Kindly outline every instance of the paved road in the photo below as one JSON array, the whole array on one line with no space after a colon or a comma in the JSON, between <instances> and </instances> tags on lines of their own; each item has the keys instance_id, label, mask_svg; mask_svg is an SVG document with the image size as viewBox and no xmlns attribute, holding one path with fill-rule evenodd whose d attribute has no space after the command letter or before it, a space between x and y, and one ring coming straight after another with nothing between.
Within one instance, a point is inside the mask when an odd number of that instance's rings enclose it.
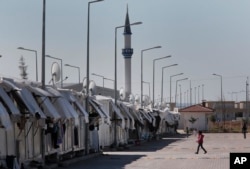
<instances>
[{"instance_id":1,"label":"paved road","mask_svg":"<svg viewBox=\"0 0 250 169\"><path fill-rule=\"evenodd\" d=\"M197 146L196 137L192 135L186 138L184 134L177 135L173 136L164 137L163 139L143 143L142 145L132 147L128 150L124 151L116 151L104 152L103 155L86 160L75 163L63 168L66 169L113 169L202 169L229 169L229 156L230 152L250 152L250 134L247 135L247 139L243 139L243 135L241 133L219 134L215 134L205 133L204 146L208 152L207 154L203 154L203 152L201 149L199 154L195 154Z\"/></svg>"}]
</instances>

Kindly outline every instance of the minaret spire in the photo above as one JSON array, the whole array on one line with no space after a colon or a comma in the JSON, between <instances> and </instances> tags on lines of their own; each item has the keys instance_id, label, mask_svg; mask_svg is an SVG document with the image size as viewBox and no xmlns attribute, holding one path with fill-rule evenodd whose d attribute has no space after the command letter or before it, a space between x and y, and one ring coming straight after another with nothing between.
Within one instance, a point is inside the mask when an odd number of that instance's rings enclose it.
<instances>
[{"instance_id":1,"label":"minaret spire","mask_svg":"<svg viewBox=\"0 0 250 169\"><path fill-rule=\"evenodd\" d=\"M128 3L127 5L127 10L125 22L124 33L125 34L132 34L130 26L130 23L128 11Z\"/></svg>"},{"instance_id":2,"label":"minaret spire","mask_svg":"<svg viewBox=\"0 0 250 169\"><path fill-rule=\"evenodd\" d=\"M124 43L125 41L124 48L123 50L122 48L122 53L124 57L125 71L125 90L126 94L131 94L131 58L133 54L133 49L131 47L131 36L132 34L130 26L129 15L128 10L128 6L127 4L127 9L125 21L124 34L123 32L124 38Z\"/></svg>"}]
</instances>

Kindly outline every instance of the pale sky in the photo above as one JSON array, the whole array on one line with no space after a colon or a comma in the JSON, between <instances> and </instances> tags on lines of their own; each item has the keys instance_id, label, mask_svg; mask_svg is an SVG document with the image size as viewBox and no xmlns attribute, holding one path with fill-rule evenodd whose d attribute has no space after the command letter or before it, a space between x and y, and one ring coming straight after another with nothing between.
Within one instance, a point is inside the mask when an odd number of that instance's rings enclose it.
<instances>
[{"instance_id":1,"label":"pale sky","mask_svg":"<svg viewBox=\"0 0 250 169\"><path fill-rule=\"evenodd\" d=\"M130 23L141 21L142 25L132 26L132 47L134 51L132 58L132 94L140 94L140 82L141 50L161 45L162 48L144 52L143 67L144 80L150 83L152 97L153 65L153 59L169 55L173 57L156 62L155 99L159 99L161 87L161 77L162 67L177 63L178 66L167 68L164 72L164 96L169 102L170 76L179 73L184 73L184 75L172 77L172 97L175 92L175 80L186 78L190 79L180 82L182 94L182 102L187 101L187 91L190 87L190 80L193 88L193 104L194 102L194 88L196 87L196 98L198 103L198 92L200 100L202 99L202 85L204 85L204 100L220 100L220 78L211 74L215 73L223 76L223 94L226 100L245 101L246 93L240 91L246 91L246 81L250 73L250 0L105 0L91 5L90 14L90 73L100 74L108 78L114 79L114 51L115 27L124 25L126 12L128 3ZM42 0L0 0L0 56L0 76L20 78L19 60L22 55L28 67L28 77L30 81L36 79L35 55L33 52L18 50L20 46L38 51L38 80L41 81L42 20ZM81 71L81 81L86 75L87 19L87 8L88 0L47 0L46 5L46 54L62 59L64 64L79 66ZM118 68L118 89L124 86L124 60L120 50L124 47L123 29L119 29L117 38ZM78 82L78 69L63 66L63 75L70 78L64 83L73 83ZM46 84L51 78L51 65L55 60L46 57ZM90 75L91 79L95 81L97 85L102 86L102 78ZM105 87L113 88L113 82L105 80ZM148 94L148 85L144 84L144 94Z\"/></svg>"}]
</instances>

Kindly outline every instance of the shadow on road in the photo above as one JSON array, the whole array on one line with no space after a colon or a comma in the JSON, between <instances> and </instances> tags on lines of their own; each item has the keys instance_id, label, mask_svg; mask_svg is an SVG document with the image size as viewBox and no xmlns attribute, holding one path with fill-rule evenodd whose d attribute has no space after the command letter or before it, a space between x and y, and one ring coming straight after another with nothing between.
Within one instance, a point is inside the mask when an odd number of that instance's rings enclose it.
<instances>
[{"instance_id":1,"label":"shadow on road","mask_svg":"<svg viewBox=\"0 0 250 169\"><path fill-rule=\"evenodd\" d=\"M154 152L161 149L165 148L170 144L176 142L184 141L186 137L186 135L182 134L177 134L173 135L164 135L160 140L156 140L144 141L139 145L134 145L136 146L129 147L129 149L120 151L107 151L103 152L103 154L97 157L71 164L69 164L71 165L63 168L65 169L69 168L78 169L94 169L92 168L99 169L121 169L139 159L147 156L146 152Z\"/></svg>"}]
</instances>

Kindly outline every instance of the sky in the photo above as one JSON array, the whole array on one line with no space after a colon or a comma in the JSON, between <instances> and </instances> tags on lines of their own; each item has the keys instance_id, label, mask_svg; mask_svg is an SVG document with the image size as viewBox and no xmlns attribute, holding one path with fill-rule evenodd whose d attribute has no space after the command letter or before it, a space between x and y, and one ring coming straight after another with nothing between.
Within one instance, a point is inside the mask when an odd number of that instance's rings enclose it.
<instances>
[{"instance_id":1,"label":"sky","mask_svg":"<svg viewBox=\"0 0 250 169\"><path fill-rule=\"evenodd\" d=\"M182 102L190 102L190 85L192 89L192 103L198 103L198 99L213 100L221 100L221 78L211 74L215 73L222 76L223 98L229 101L246 101L246 86L247 78L250 74L250 9L250 0L244 0L161 0L105 0L101 2L91 4L90 11L90 74L94 73L101 75L107 78L114 79L115 27L124 25L128 5L130 23L142 21L144 24L131 26L132 34L132 47L134 51L132 58L132 93L140 95L141 69L141 50L160 45L162 48L150 50L143 53L143 80L150 83L150 92L152 98L153 74L153 60L169 55L172 57L155 62L155 99L160 100L162 67L174 64L179 65L164 69L163 99L169 101L170 95L170 76L181 73L185 74L172 78L172 98L175 93L176 80L187 78L189 80L178 81L177 93L182 92ZM42 0L0 0L0 56L0 76L15 78L20 78L19 61L22 55L28 67L27 71L29 80L36 80L36 66L35 53L16 49L20 47L36 50L38 61L38 80L41 81L42 21ZM64 63L79 67L81 80L86 76L87 20L87 12L88 0L46 0L46 54L63 60L63 77L69 77L64 83L78 83L78 69L64 66ZM117 38L117 54L118 74L117 89L124 88L124 61L121 51L124 46L123 29L118 29ZM46 69L45 76L47 85L51 78L51 64L59 60L46 58ZM90 75L90 79L94 81L98 86L102 86L102 78ZM149 85L144 84L143 94L149 94ZM105 87L113 88L113 82L105 80Z\"/></svg>"}]
</instances>

